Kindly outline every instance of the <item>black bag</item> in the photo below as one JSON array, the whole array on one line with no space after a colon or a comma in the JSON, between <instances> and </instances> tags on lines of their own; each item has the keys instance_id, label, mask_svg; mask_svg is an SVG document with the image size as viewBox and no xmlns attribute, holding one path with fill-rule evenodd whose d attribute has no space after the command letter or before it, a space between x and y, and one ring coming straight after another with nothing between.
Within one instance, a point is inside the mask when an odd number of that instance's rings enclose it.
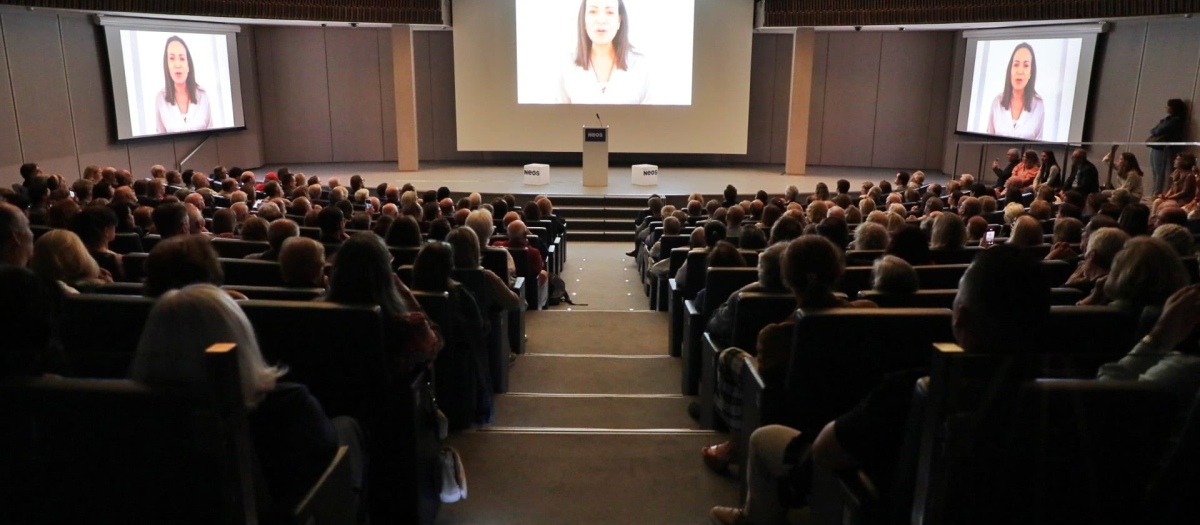
<instances>
[{"instance_id":1,"label":"black bag","mask_svg":"<svg viewBox=\"0 0 1200 525\"><path fill-rule=\"evenodd\" d=\"M570 293L567 291L565 283L558 275L551 275L548 288L547 306L556 306L564 303L572 305L577 305L570 299ZM586 304L581 305L586 307Z\"/></svg>"}]
</instances>

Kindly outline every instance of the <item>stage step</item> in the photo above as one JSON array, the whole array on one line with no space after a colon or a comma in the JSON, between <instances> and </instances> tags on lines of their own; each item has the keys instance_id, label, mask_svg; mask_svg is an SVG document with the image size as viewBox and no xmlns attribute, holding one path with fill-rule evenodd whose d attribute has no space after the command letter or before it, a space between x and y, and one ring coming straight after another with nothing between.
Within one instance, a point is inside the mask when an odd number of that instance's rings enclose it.
<instances>
[{"instance_id":1,"label":"stage step","mask_svg":"<svg viewBox=\"0 0 1200 525\"><path fill-rule=\"evenodd\" d=\"M569 220L582 219L597 218L610 219L625 219L631 222L643 208L633 207L605 207L583 206L561 206L556 204L555 208L559 215Z\"/></svg>"},{"instance_id":2,"label":"stage step","mask_svg":"<svg viewBox=\"0 0 1200 525\"><path fill-rule=\"evenodd\" d=\"M603 231L571 231L569 235L572 241L593 242L617 242L628 243L633 241L635 233L632 230L623 232Z\"/></svg>"},{"instance_id":3,"label":"stage step","mask_svg":"<svg viewBox=\"0 0 1200 525\"><path fill-rule=\"evenodd\" d=\"M626 218L607 219L603 218L568 218L569 230L571 234L584 231L610 231L617 232L632 231L636 228L633 222L634 216Z\"/></svg>"}]
</instances>

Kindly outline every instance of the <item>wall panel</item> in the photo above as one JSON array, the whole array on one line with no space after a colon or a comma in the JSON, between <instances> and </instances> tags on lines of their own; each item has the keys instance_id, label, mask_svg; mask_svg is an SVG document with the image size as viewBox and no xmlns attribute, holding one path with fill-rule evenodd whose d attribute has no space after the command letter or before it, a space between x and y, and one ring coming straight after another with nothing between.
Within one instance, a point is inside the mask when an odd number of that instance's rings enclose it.
<instances>
[{"instance_id":1,"label":"wall panel","mask_svg":"<svg viewBox=\"0 0 1200 525\"><path fill-rule=\"evenodd\" d=\"M1200 19L1177 19L1173 20L1155 20L1150 23L1146 37L1140 78L1130 133L1131 141L1143 141L1147 139L1150 131L1165 114L1166 100L1173 98L1189 98L1195 90L1197 66L1200 62ZM1139 159L1148 160L1148 148L1135 148ZM1193 134L1192 140L1200 139Z\"/></svg>"},{"instance_id":2,"label":"wall panel","mask_svg":"<svg viewBox=\"0 0 1200 525\"><path fill-rule=\"evenodd\" d=\"M60 20L61 34L75 130L74 138L78 151L80 168L90 165L129 168L128 148L123 144L114 142L115 125L109 99L111 91L108 69L103 65L108 61L104 55L103 31L90 20L80 16L61 16Z\"/></svg>"},{"instance_id":3,"label":"wall panel","mask_svg":"<svg viewBox=\"0 0 1200 525\"><path fill-rule=\"evenodd\" d=\"M774 86L772 124L769 135L771 146L771 156L767 159L752 161L754 162L767 162L775 164L781 164L786 162L788 138L792 75L791 70L794 52L795 36L787 34L773 35L775 42ZM752 79L756 76L752 70ZM753 112L750 118L754 118Z\"/></svg>"},{"instance_id":4,"label":"wall panel","mask_svg":"<svg viewBox=\"0 0 1200 525\"><path fill-rule=\"evenodd\" d=\"M786 112L780 113L775 111L776 84L781 80L778 76L776 35L766 35L766 38L755 38L752 47L752 71L761 71L759 75L753 75L750 82L750 96L748 134L753 137L770 137L773 130L775 118L786 122ZM774 140L750 140L747 145L746 162L770 162ZM788 67L788 75L790 78L790 61Z\"/></svg>"},{"instance_id":5,"label":"wall panel","mask_svg":"<svg viewBox=\"0 0 1200 525\"><path fill-rule=\"evenodd\" d=\"M329 108L331 119L333 160L337 162L360 161L383 161L382 94L380 90L379 48L377 30L331 29L325 31L326 42L329 98Z\"/></svg>"},{"instance_id":6,"label":"wall panel","mask_svg":"<svg viewBox=\"0 0 1200 525\"><path fill-rule=\"evenodd\" d=\"M918 165L927 168L940 166L944 148L945 136L947 128L947 115L949 108L945 101L948 101L951 79L955 74L951 66L953 59L953 33L947 32L940 32L928 35L934 40L932 51L934 59L933 74L940 77L934 79L929 98L932 102L929 107L929 115L925 156L924 161Z\"/></svg>"},{"instance_id":7,"label":"wall panel","mask_svg":"<svg viewBox=\"0 0 1200 525\"><path fill-rule=\"evenodd\" d=\"M150 178L150 167L160 164L172 170L176 161L181 158L186 152L177 156L173 140L154 140L147 141L132 142L128 144L130 169L135 178Z\"/></svg>"},{"instance_id":8,"label":"wall panel","mask_svg":"<svg viewBox=\"0 0 1200 525\"><path fill-rule=\"evenodd\" d=\"M828 54L829 46L829 33L817 33L814 47L813 83L810 107L810 121L808 153L809 166L822 164L822 136L825 102L826 83L829 58Z\"/></svg>"},{"instance_id":9,"label":"wall panel","mask_svg":"<svg viewBox=\"0 0 1200 525\"><path fill-rule=\"evenodd\" d=\"M23 158L37 163L46 174L58 173L69 179L78 177L80 168L73 136L74 129L57 15L37 12L15 16L4 16L3 21L6 48Z\"/></svg>"},{"instance_id":10,"label":"wall panel","mask_svg":"<svg viewBox=\"0 0 1200 525\"><path fill-rule=\"evenodd\" d=\"M383 140L383 159L387 161L394 161L398 159L397 142L396 107L394 93L395 84L391 46L390 30L378 30L377 35L377 47L379 51L379 70Z\"/></svg>"},{"instance_id":11,"label":"wall panel","mask_svg":"<svg viewBox=\"0 0 1200 525\"><path fill-rule=\"evenodd\" d=\"M432 131L436 157L445 159L462 160L471 159L470 155L463 155L457 148L456 104L454 74L454 57L453 36L452 32L430 32L429 63L432 90L431 101L433 110L432 121ZM504 130L495 130L496 133Z\"/></svg>"},{"instance_id":12,"label":"wall panel","mask_svg":"<svg viewBox=\"0 0 1200 525\"><path fill-rule=\"evenodd\" d=\"M937 41L932 33L909 32L883 33L879 71L879 84L874 129L871 163L873 167L910 169L924 165L932 97L918 95L924 93L932 93L934 85L944 77L934 70Z\"/></svg>"},{"instance_id":13,"label":"wall panel","mask_svg":"<svg viewBox=\"0 0 1200 525\"><path fill-rule=\"evenodd\" d=\"M1125 68L1109 67L1098 67L1093 79L1093 94L1088 104L1091 110L1090 127L1090 140L1103 141L1129 141L1135 100L1137 94L1148 24L1145 20L1113 24L1112 30L1103 37L1103 43L1097 47L1097 64L1128 64Z\"/></svg>"},{"instance_id":14,"label":"wall panel","mask_svg":"<svg viewBox=\"0 0 1200 525\"><path fill-rule=\"evenodd\" d=\"M262 130L263 122L260 105L261 96L257 66L257 50L254 36L258 29L253 27L244 27L237 37L238 45L239 64L242 72L242 91L245 122L247 129L243 131L223 132L204 147L216 149L218 163L227 167L238 166L246 168L262 166L264 162ZM209 171L214 166L207 166Z\"/></svg>"},{"instance_id":15,"label":"wall panel","mask_svg":"<svg viewBox=\"0 0 1200 525\"><path fill-rule=\"evenodd\" d=\"M430 68L430 54L431 38L435 33L424 31L415 31L413 35L413 63L415 79L415 96L417 108L418 148L419 160L442 160L436 153L433 131L434 127L434 112L432 96L433 89L433 79Z\"/></svg>"},{"instance_id":16,"label":"wall panel","mask_svg":"<svg viewBox=\"0 0 1200 525\"><path fill-rule=\"evenodd\" d=\"M0 187L10 187L12 183L21 181L18 170L23 161L11 87L11 82L6 57L6 51L2 19L7 15L0 12L0 146L0 179Z\"/></svg>"},{"instance_id":17,"label":"wall panel","mask_svg":"<svg viewBox=\"0 0 1200 525\"><path fill-rule=\"evenodd\" d=\"M823 142L821 164L835 166L869 166L873 143L879 79L880 53L882 42L882 33L836 33L829 36L829 56L835 58L828 61L826 83L825 106L822 122Z\"/></svg>"},{"instance_id":18,"label":"wall panel","mask_svg":"<svg viewBox=\"0 0 1200 525\"><path fill-rule=\"evenodd\" d=\"M333 160L325 33L323 28L296 27L278 28L260 28L257 39L262 108L264 153L266 162L329 162Z\"/></svg>"}]
</instances>

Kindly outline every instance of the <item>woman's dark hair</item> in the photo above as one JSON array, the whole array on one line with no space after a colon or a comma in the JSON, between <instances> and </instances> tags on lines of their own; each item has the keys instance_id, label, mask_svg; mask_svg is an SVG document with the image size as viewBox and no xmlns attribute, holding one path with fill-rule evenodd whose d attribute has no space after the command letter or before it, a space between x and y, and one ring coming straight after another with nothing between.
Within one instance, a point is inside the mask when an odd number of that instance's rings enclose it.
<instances>
[{"instance_id":1,"label":"woman's dark hair","mask_svg":"<svg viewBox=\"0 0 1200 525\"><path fill-rule=\"evenodd\" d=\"M436 191L436 197L439 201L446 198L450 197L450 191L448 187L442 186L444 187L439 187Z\"/></svg>"},{"instance_id":2,"label":"woman's dark hair","mask_svg":"<svg viewBox=\"0 0 1200 525\"><path fill-rule=\"evenodd\" d=\"M745 226L739 238L739 248L743 249L756 250L764 249L768 246L765 232L761 229L755 226Z\"/></svg>"},{"instance_id":3,"label":"woman's dark hair","mask_svg":"<svg viewBox=\"0 0 1200 525\"><path fill-rule=\"evenodd\" d=\"M715 247L717 243L725 239L727 231L725 224L716 220L709 220L703 227L706 243L709 248Z\"/></svg>"},{"instance_id":4,"label":"woman's dark hair","mask_svg":"<svg viewBox=\"0 0 1200 525\"><path fill-rule=\"evenodd\" d=\"M1024 152L1024 158L1025 162L1030 163L1034 165L1040 165L1040 160L1036 151L1031 149Z\"/></svg>"},{"instance_id":5,"label":"woman's dark hair","mask_svg":"<svg viewBox=\"0 0 1200 525\"><path fill-rule=\"evenodd\" d=\"M422 238L419 225L413 217L407 216L401 216L393 222L387 233L386 240L386 245L394 247L417 247L421 246Z\"/></svg>"},{"instance_id":6,"label":"woman's dark hair","mask_svg":"<svg viewBox=\"0 0 1200 525\"><path fill-rule=\"evenodd\" d=\"M1059 166L1056 156L1054 152L1050 150L1046 150L1042 152L1046 157L1046 161L1042 164L1042 168L1047 170L1052 166Z\"/></svg>"},{"instance_id":7,"label":"woman's dark hair","mask_svg":"<svg viewBox=\"0 0 1200 525\"><path fill-rule=\"evenodd\" d=\"M845 270L845 261L843 252L827 239L818 235L805 235L790 241L784 254L782 275L785 283L797 296L814 299L830 296Z\"/></svg>"},{"instance_id":8,"label":"woman's dark hair","mask_svg":"<svg viewBox=\"0 0 1200 525\"><path fill-rule=\"evenodd\" d=\"M382 238L386 238L387 234L395 220L393 217L384 215L378 218L372 230L375 234Z\"/></svg>"},{"instance_id":9,"label":"woman's dark hair","mask_svg":"<svg viewBox=\"0 0 1200 525\"><path fill-rule=\"evenodd\" d=\"M1192 170L1196 165L1196 156L1191 153L1184 152L1178 154L1177 157L1182 165L1182 169L1187 170Z\"/></svg>"},{"instance_id":10,"label":"woman's dark hair","mask_svg":"<svg viewBox=\"0 0 1200 525\"><path fill-rule=\"evenodd\" d=\"M146 297L158 297L170 290L182 288L191 284L206 283L219 286L223 283L224 275L215 250L207 237L200 235L184 235L173 237L160 241L151 251L145 262L146 277L143 292Z\"/></svg>"},{"instance_id":11,"label":"woman's dark hair","mask_svg":"<svg viewBox=\"0 0 1200 525\"><path fill-rule=\"evenodd\" d=\"M493 216L499 218L503 218L509 211L509 207L507 203L504 199L500 198L495 198L491 204L493 208L494 212Z\"/></svg>"},{"instance_id":12,"label":"woman's dark hair","mask_svg":"<svg viewBox=\"0 0 1200 525\"><path fill-rule=\"evenodd\" d=\"M430 224L428 238L431 241L445 241L452 228L449 220L443 217L435 220Z\"/></svg>"},{"instance_id":13,"label":"woman's dark hair","mask_svg":"<svg viewBox=\"0 0 1200 525\"><path fill-rule=\"evenodd\" d=\"M772 227L769 240L769 244L773 245L779 242L785 242L790 241L801 236L803 228L799 220L794 217L785 215L779 218Z\"/></svg>"},{"instance_id":14,"label":"woman's dark hair","mask_svg":"<svg viewBox=\"0 0 1200 525\"><path fill-rule=\"evenodd\" d=\"M1144 204L1138 203L1127 205L1119 216L1118 223L1120 228L1132 238L1137 236L1150 234L1149 229L1150 208Z\"/></svg>"},{"instance_id":15,"label":"woman's dark hair","mask_svg":"<svg viewBox=\"0 0 1200 525\"><path fill-rule=\"evenodd\" d=\"M928 241L919 227L915 225L909 225L893 234L886 252L887 254L897 256L914 266L927 265L932 261Z\"/></svg>"},{"instance_id":16,"label":"woman's dark hair","mask_svg":"<svg viewBox=\"0 0 1200 525\"><path fill-rule=\"evenodd\" d=\"M723 240L716 243L710 251L707 257L708 268L723 267L742 267L746 266L746 262L736 246L729 242Z\"/></svg>"},{"instance_id":17,"label":"woman's dark hair","mask_svg":"<svg viewBox=\"0 0 1200 525\"><path fill-rule=\"evenodd\" d=\"M1005 204L1014 203L1023 204L1023 193L1021 189L1011 188L1005 191Z\"/></svg>"},{"instance_id":18,"label":"woman's dark hair","mask_svg":"<svg viewBox=\"0 0 1200 525\"><path fill-rule=\"evenodd\" d=\"M1124 167L1120 170L1119 174L1123 177L1132 170L1136 170L1139 174L1142 173L1139 162L1135 154L1127 151L1122 153L1121 156L1124 162Z\"/></svg>"},{"instance_id":19,"label":"woman's dark hair","mask_svg":"<svg viewBox=\"0 0 1200 525\"><path fill-rule=\"evenodd\" d=\"M1170 99L1167 103L1168 111L1169 115L1174 116L1183 117L1187 115L1187 107L1185 102L1181 99Z\"/></svg>"},{"instance_id":20,"label":"woman's dark hair","mask_svg":"<svg viewBox=\"0 0 1200 525\"><path fill-rule=\"evenodd\" d=\"M391 257L381 239L373 233L361 232L353 236L339 247L329 282L329 288L326 299L335 303L379 306L388 315L404 314L406 310L400 297L391 266Z\"/></svg>"},{"instance_id":21,"label":"woman's dark hair","mask_svg":"<svg viewBox=\"0 0 1200 525\"><path fill-rule=\"evenodd\" d=\"M110 207L93 205L85 208L71 218L70 229L79 236L84 245L90 248L103 243L105 229L109 227L116 227L118 222L117 214Z\"/></svg>"},{"instance_id":22,"label":"woman's dark hair","mask_svg":"<svg viewBox=\"0 0 1200 525\"><path fill-rule=\"evenodd\" d=\"M731 185L727 185L723 192L723 196L726 202L732 202L736 201L737 195L738 193L736 188Z\"/></svg>"},{"instance_id":23,"label":"woman's dark hair","mask_svg":"<svg viewBox=\"0 0 1200 525\"><path fill-rule=\"evenodd\" d=\"M453 252L449 246L440 242L426 244L418 254L414 262L413 275L413 289L423 291L448 291L452 285L451 272L454 267Z\"/></svg>"},{"instance_id":24,"label":"woman's dark hair","mask_svg":"<svg viewBox=\"0 0 1200 525\"><path fill-rule=\"evenodd\" d=\"M612 44L616 55L614 65L615 69L628 70L627 56L634 51L629 41L628 17L626 8L623 0L618 0L620 26L613 38ZM578 36L575 60L575 65L585 70L590 70L592 41L588 35L586 29L587 0L581 0L578 18Z\"/></svg>"},{"instance_id":25,"label":"woman's dark hair","mask_svg":"<svg viewBox=\"0 0 1200 525\"><path fill-rule=\"evenodd\" d=\"M817 233L822 236L828 239L841 250L845 250L849 243L849 232L847 223L844 219L837 217L828 217L816 226Z\"/></svg>"},{"instance_id":26,"label":"woman's dark hair","mask_svg":"<svg viewBox=\"0 0 1200 525\"><path fill-rule=\"evenodd\" d=\"M440 213L440 209L437 203L430 201L422 205L422 222L430 222L436 219Z\"/></svg>"},{"instance_id":27,"label":"woman's dark hair","mask_svg":"<svg viewBox=\"0 0 1200 525\"><path fill-rule=\"evenodd\" d=\"M1003 109L1010 109L1010 101L1013 95L1012 76L1011 72L1013 63L1015 56L1021 49L1025 49L1029 51L1031 58L1031 73L1024 92L1024 108L1029 109L1036 95L1037 63L1033 48L1027 43L1021 43L1014 50L1007 64L1005 79L1005 89L1001 99L1000 104Z\"/></svg>"},{"instance_id":28,"label":"woman's dark hair","mask_svg":"<svg viewBox=\"0 0 1200 525\"><path fill-rule=\"evenodd\" d=\"M523 210L524 218L525 222L540 221L542 220L541 212L536 203L531 201L532 202L527 203Z\"/></svg>"},{"instance_id":29,"label":"woman's dark hair","mask_svg":"<svg viewBox=\"0 0 1200 525\"><path fill-rule=\"evenodd\" d=\"M186 43L179 36L173 36L168 39L164 48L163 64L164 68L164 80L165 84L164 93L166 102L171 105L176 105L174 83L171 77L168 64L168 52L167 50L172 42L179 42L184 48L188 65L188 75L186 79L186 84L190 103L196 103L198 86L195 77L195 67L190 50Z\"/></svg>"}]
</instances>

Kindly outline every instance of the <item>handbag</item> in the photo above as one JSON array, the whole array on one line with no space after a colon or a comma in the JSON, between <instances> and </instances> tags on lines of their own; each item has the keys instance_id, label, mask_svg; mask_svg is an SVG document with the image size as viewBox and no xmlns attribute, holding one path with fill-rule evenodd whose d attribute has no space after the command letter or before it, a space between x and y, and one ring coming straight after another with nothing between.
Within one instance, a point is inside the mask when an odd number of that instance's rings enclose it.
<instances>
[{"instance_id":1,"label":"handbag","mask_svg":"<svg viewBox=\"0 0 1200 525\"><path fill-rule=\"evenodd\" d=\"M443 503L454 503L467 497L467 483L465 471L460 456L456 450L448 446L442 448L440 455L442 485L440 493L440 498Z\"/></svg>"}]
</instances>

